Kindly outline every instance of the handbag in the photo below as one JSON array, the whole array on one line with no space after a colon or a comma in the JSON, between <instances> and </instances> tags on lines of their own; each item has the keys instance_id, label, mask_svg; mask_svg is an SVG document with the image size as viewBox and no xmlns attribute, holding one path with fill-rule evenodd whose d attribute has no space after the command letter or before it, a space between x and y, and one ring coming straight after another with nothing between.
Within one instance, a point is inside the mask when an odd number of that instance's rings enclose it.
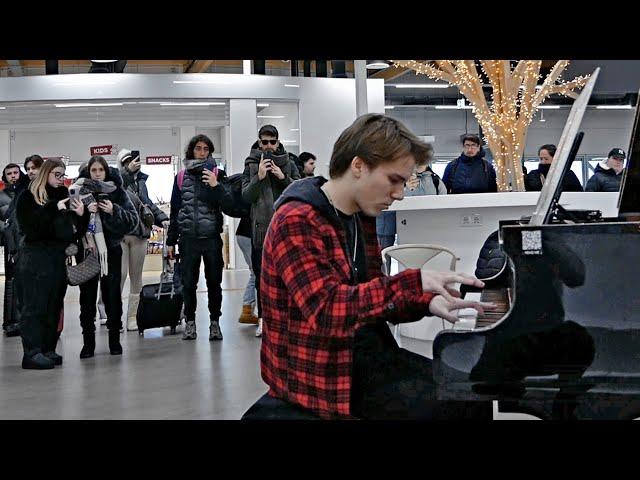
<instances>
[{"instance_id":1,"label":"handbag","mask_svg":"<svg viewBox=\"0 0 640 480\"><path fill-rule=\"evenodd\" d=\"M70 265L71 256L76 254L79 248L74 244L70 244L65 251L68 255L68 264L66 266L66 271L68 284L74 286L83 284L100 274L101 268L99 259L94 250L86 247L86 243L84 244L85 250L84 249L85 255L83 261L74 265Z\"/></svg>"}]
</instances>

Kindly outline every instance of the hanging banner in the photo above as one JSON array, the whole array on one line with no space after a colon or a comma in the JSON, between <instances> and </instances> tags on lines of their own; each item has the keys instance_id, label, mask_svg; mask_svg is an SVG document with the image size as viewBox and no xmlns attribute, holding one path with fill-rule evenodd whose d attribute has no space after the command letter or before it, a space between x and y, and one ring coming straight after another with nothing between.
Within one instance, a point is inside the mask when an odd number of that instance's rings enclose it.
<instances>
[{"instance_id":1,"label":"hanging banner","mask_svg":"<svg viewBox=\"0 0 640 480\"><path fill-rule=\"evenodd\" d=\"M113 155L112 150L113 152L114 146L112 145L104 145L102 146L96 146L90 147L90 154L91 156L98 155Z\"/></svg>"},{"instance_id":2,"label":"hanging banner","mask_svg":"<svg viewBox=\"0 0 640 480\"><path fill-rule=\"evenodd\" d=\"M146 164L149 165L170 164L172 163L172 156L168 155L164 156L147 156L146 159Z\"/></svg>"}]
</instances>

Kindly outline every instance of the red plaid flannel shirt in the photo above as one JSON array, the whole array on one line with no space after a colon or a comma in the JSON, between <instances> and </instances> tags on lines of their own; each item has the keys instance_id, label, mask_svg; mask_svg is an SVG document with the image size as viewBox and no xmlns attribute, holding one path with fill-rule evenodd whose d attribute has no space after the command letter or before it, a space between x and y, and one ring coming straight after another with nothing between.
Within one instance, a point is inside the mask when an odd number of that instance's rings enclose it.
<instances>
[{"instance_id":1,"label":"red plaid flannel shirt","mask_svg":"<svg viewBox=\"0 0 640 480\"><path fill-rule=\"evenodd\" d=\"M354 333L364 323L382 319L395 323L416 321L429 314L428 306L433 294L422 292L420 271L412 268L392 277L382 276L380 252L375 231L375 218L360 216L365 236L368 278L366 283L350 285L350 267L342 245L346 242L344 230L337 231L327 218L311 205L298 200L292 200L279 208L272 219L264 244L261 280L261 296L263 319L261 358L262 379L270 386L270 394L306 408L325 418L346 418L350 416L350 398Z\"/></svg>"}]
</instances>

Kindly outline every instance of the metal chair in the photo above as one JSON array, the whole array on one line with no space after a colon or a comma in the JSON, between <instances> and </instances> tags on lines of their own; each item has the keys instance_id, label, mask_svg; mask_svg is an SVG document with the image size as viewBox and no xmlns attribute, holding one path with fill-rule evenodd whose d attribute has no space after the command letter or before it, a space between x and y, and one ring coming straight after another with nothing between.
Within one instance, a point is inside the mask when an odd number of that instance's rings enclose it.
<instances>
[{"instance_id":1,"label":"metal chair","mask_svg":"<svg viewBox=\"0 0 640 480\"><path fill-rule=\"evenodd\" d=\"M388 258L394 259L400 264L406 268L412 268L421 269L425 264L441 254L447 254L451 256L451 259L449 267L451 271L455 271L457 261L460 260L453 251L443 246L431 244L405 244L387 247L381 251L384 275L389 275L386 268ZM401 346L399 330L399 324L394 325L394 337L399 346ZM442 321L444 330L444 318Z\"/></svg>"}]
</instances>

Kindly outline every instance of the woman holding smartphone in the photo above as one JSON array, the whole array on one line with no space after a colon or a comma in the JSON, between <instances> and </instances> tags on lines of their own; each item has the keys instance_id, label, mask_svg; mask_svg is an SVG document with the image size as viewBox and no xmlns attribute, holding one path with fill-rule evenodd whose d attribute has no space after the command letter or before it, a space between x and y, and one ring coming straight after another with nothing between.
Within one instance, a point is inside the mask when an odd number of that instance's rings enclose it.
<instances>
[{"instance_id":1,"label":"woman holding smartphone","mask_svg":"<svg viewBox=\"0 0 640 480\"><path fill-rule=\"evenodd\" d=\"M80 354L80 359L94 357L95 345L95 325L97 290L99 283L107 316L107 326L109 333L109 350L112 355L123 354L119 339L122 323L122 301L120 293L121 267L122 249L120 244L125 235L135 229L138 224L138 214L123 187L123 182L118 169L109 166L102 156L92 156L86 168L80 172L79 178L88 178L92 180L87 187L94 191L94 201L89 204L87 209L94 217L89 224L89 228L101 223L106 245L107 264L107 275L100 274L80 286L80 319L84 344ZM78 261L83 260L84 250L80 249ZM96 222L95 216L99 216L100 222Z\"/></svg>"},{"instance_id":2,"label":"woman holding smartphone","mask_svg":"<svg viewBox=\"0 0 640 480\"><path fill-rule=\"evenodd\" d=\"M18 198L16 208L16 217L24 239L17 265L17 289L23 302L21 306L21 334L24 351L22 369L50 369L62 364L62 357L55 352L58 337L57 327L67 287L67 281L65 273L66 247L86 230L87 216L82 202L76 199L70 200L68 190L64 187L65 165L61 160L51 159L44 163L30 185Z\"/></svg>"}]
</instances>

